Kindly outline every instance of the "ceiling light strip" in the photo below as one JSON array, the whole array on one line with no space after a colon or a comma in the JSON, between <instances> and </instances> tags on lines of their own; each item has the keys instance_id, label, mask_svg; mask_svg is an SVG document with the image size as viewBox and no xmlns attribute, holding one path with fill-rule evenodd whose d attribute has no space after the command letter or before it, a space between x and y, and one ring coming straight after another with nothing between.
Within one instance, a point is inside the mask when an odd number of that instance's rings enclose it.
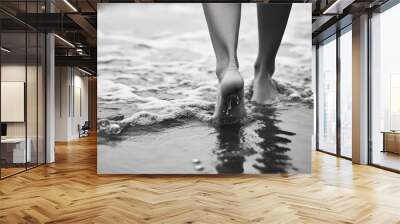
<instances>
[{"instance_id":1,"label":"ceiling light strip","mask_svg":"<svg viewBox=\"0 0 400 224\"><path fill-rule=\"evenodd\" d=\"M64 3L68 5L74 12L78 12L78 11L68 0L64 0Z\"/></svg>"},{"instance_id":2,"label":"ceiling light strip","mask_svg":"<svg viewBox=\"0 0 400 224\"><path fill-rule=\"evenodd\" d=\"M91 73L85 70L78 67L78 71L79 70L84 73L90 76L93 75Z\"/></svg>"},{"instance_id":3,"label":"ceiling light strip","mask_svg":"<svg viewBox=\"0 0 400 224\"><path fill-rule=\"evenodd\" d=\"M355 2L355 0L337 0L331 4L325 11L324 9L323 15L334 14L339 15L337 14L342 14L344 10L345 9Z\"/></svg>"},{"instance_id":4,"label":"ceiling light strip","mask_svg":"<svg viewBox=\"0 0 400 224\"><path fill-rule=\"evenodd\" d=\"M3 51L7 53L10 53L12 51L6 48L2 47L0 48L2 52Z\"/></svg>"},{"instance_id":5,"label":"ceiling light strip","mask_svg":"<svg viewBox=\"0 0 400 224\"><path fill-rule=\"evenodd\" d=\"M73 48L76 48L75 45L68 41L62 37L56 34L53 35L58 38L58 39L62 41L66 44Z\"/></svg>"},{"instance_id":6,"label":"ceiling light strip","mask_svg":"<svg viewBox=\"0 0 400 224\"><path fill-rule=\"evenodd\" d=\"M332 4L325 10L324 11L322 14L326 14L331 13L330 11L335 7L338 5L341 0L337 0Z\"/></svg>"}]
</instances>

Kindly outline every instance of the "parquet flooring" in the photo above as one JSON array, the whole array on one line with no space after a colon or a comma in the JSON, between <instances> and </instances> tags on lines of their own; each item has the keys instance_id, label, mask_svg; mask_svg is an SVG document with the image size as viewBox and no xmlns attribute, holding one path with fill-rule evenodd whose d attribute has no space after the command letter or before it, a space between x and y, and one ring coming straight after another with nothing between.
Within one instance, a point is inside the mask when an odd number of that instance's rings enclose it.
<instances>
[{"instance_id":1,"label":"parquet flooring","mask_svg":"<svg viewBox=\"0 0 400 224\"><path fill-rule=\"evenodd\" d=\"M313 152L313 173L309 175L295 175L287 177L278 175L258 176L138 176L131 175L101 176L96 174L96 137L92 137L67 144L56 144L56 163L40 167L4 180L0 181L0 223L159 223L279 223L400 223L400 175L368 166L352 165L351 162L318 152Z\"/></svg>"}]
</instances>

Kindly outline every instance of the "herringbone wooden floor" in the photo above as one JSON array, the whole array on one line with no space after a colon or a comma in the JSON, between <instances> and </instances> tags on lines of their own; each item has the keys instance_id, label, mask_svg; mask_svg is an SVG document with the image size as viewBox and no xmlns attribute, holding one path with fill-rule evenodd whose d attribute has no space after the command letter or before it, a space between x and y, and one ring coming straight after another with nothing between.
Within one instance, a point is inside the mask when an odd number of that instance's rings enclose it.
<instances>
[{"instance_id":1,"label":"herringbone wooden floor","mask_svg":"<svg viewBox=\"0 0 400 224\"><path fill-rule=\"evenodd\" d=\"M96 141L93 137L68 144L57 144L56 164L43 166L4 180L0 182L0 223L172 223L317 223L400 223L400 175L367 166L352 165L351 162L318 152L313 152L313 175L297 175L286 177L276 175L262 176L227 176L223 177L205 176L100 176L96 175Z\"/></svg>"}]
</instances>

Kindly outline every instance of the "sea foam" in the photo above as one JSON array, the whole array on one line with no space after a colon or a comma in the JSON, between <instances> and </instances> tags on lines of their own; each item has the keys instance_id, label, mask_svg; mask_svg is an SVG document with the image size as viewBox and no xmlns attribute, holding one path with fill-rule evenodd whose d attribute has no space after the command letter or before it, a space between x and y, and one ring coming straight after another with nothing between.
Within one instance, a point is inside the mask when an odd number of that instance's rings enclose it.
<instances>
[{"instance_id":1,"label":"sea foam","mask_svg":"<svg viewBox=\"0 0 400 224\"><path fill-rule=\"evenodd\" d=\"M128 127L153 125L171 120L187 120L194 119L204 122L211 122L217 93L218 83L215 73L215 57L207 30L200 30L195 32L163 35L151 38L139 38L134 35L103 33L99 36L98 69L98 123L99 135L121 135ZM288 33L289 38L283 39L276 61L276 70L273 78L280 93L279 102L287 104L303 104L311 107L313 102L313 93L311 87L311 46L308 40L304 40L309 31L299 28L296 32ZM240 65L240 72L245 81L246 100L251 99L247 93L251 92L250 88L254 72L253 67L257 51L256 30L249 29L240 35L238 54ZM247 103L246 109L250 117L252 112L251 104Z\"/></svg>"}]
</instances>

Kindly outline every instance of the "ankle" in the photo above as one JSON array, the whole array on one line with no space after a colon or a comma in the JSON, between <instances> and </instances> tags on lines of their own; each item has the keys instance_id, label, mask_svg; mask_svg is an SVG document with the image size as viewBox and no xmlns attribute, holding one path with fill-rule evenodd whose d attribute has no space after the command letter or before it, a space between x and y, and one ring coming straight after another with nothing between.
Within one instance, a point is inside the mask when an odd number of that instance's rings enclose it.
<instances>
[{"instance_id":1,"label":"ankle","mask_svg":"<svg viewBox=\"0 0 400 224\"><path fill-rule=\"evenodd\" d=\"M275 70L275 63L261 63L257 61L254 66L254 71L256 76L261 75L268 75L270 77L274 74Z\"/></svg>"},{"instance_id":2,"label":"ankle","mask_svg":"<svg viewBox=\"0 0 400 224\"><path fill-rule=\"evenodd\" d=\"M237 71L239 70L239 66L236 60L226 63L217 63L216 73L220 81L223 77L227 72L228 71Z\"/></svg>"}]
</instances>

